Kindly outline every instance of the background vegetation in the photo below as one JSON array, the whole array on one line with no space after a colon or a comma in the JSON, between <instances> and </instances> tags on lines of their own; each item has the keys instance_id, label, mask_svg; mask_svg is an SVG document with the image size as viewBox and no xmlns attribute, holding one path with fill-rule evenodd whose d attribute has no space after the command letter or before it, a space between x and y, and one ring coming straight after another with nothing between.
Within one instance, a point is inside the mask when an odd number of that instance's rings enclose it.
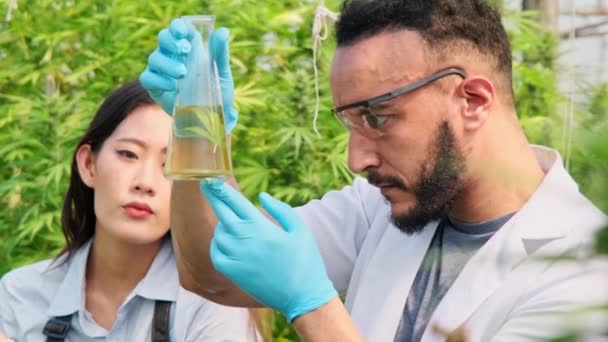
<instances>
[{"instance_id":1,"label":"background vegetation","mask_svg":"<svg viewBox=\"0 0 608 342\"><path fill-rule=\"evenodd\" d=\"M321 103L318 126L322 136L317 136L312 129L314 97L311 33L315 2L303 0L259 1L247 0L184 0L179 2L131 0L39 0L19 1L10 21L0 20L0 275L15 267L53 256L63 244L59 221L61 200L67 184L70 160L75 144L105 95L124 81L136 78L145 67L147 56L156 46L156 35L171 19L185 14L214 13L219 25L231 28L231 61L236 85L236 102L241 116L234 134L233 154L235 171L245 194L252 198L260 191L267 191L296 206L348 183L353 177L346 167L347 134L329 113L331 102L327 81L327 71L333 46L331 38L325 42L319 58ZM567 101L558 93L555 63L557 57L556 40L541 30L528 13L506 13L506 21L512 40L515 61L514 74L518 113L531 141L564 150L562 114ZM608 208L607 183L608 140L602 134L607 128L608 86L580 88L580 92L591 95L576 104L576 128L570 164L571 171L586 194L606 212ZM272 328L278 341L297 340L282 318L277 316ZM605 233L598 250L607 252L608 240ZM332 10L338 10L338 0L325 1ZM8 8L8 0L0 0L0 10Z\"/></svg>"}]
</instances>

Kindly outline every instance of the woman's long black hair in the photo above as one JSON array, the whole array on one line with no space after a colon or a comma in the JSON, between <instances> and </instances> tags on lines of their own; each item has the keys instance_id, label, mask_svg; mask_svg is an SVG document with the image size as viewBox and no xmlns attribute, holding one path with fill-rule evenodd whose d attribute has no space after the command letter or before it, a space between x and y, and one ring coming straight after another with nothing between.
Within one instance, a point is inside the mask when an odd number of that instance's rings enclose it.
<instances>
[{"instance_id":1,"label":"woman's long black hair","mask_svg":"<svg viewBox=\"0 0 608 342\"><path fill-rule=\"evenodd\" d=\"M132 81L127 83L110 93L97 111L89 127L75 149L72 161L69 186L65 196L62 209L61 222L66 244L59 255L67 254L66 262L72 256L74 252L86 243L95 233L96 218L94 210L94 191L85 184L80 176L76 160L76 153L81 146L89 144L93 153L98 153L104 142L114 131L127 116L137 108L146 105L155 104L146 90L140 85L139 81Z\"/></svg>"},{"instance_id":2,"label":"woman's long black hair","mask_svg":"<svg viewBox=\"0 0 608 342\"><path fill-rule=\"evenodd\" d=\"M66 244L58 256L68 256L59 263L65 262L94 235L95 231L96 218L94 210L94 191L82 182L76 160L76 153L82 145L89 144L93 153L98 153L105 141L128 115L136 109L142 106L155 104L148 93L138 81L132 81L111 92L96 113L88 129L74 150L71 168L70 183L64 199L61 221ZM258 330L262 337L262 341L272 340L270 328L272 313L269 309L249 309L251 317L251 328ZM256 333L252 330L252 334Z\"/></svg>"}]
</instances>

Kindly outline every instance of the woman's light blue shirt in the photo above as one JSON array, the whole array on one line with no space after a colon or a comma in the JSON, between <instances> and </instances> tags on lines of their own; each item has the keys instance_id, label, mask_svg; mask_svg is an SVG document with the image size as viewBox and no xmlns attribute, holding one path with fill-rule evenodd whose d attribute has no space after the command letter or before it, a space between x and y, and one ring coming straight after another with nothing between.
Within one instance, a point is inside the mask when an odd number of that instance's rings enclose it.
<instances>
[{"instance_id":1,"label":"woman's light blue shirt","mask_svg":"<svg viewBox=\"0 0 608 342\"><path fill-rule=\"evenodd\" d=\"M61 264L62 258L56 261L47 260L13 270L5 275L0 281L0 331L18 342L46 341L42 328L51 316L72 315L71 329L65 341L151 341L151 331L155 300L172 301L170 316L170 335L172 341L255 341L256 336L247 309L227 307L206 300L184 289L179 286L176 264L170 239L166 239L147 273L125 300L119 309L116 320L109 331L98 325L85 307L85 274L86 264L92 240L78 250L68 262Z\"/></svg>"}]
</instances>

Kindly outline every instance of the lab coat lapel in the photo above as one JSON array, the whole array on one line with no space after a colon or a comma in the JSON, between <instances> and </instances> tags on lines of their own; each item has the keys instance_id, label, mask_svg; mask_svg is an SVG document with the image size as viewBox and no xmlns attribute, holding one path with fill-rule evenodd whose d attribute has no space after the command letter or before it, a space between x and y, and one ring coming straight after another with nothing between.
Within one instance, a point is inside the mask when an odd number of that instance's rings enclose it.
<instances>
[{"instance_id":1,"label":"lab coat lapel","mask_svg":"<svg viewBox=\"0 0 608 342\"><path fill-rule=\"evenodd\" d=\"M538 160L546 174L538 189L524 206L475 254L465 266L434 312L421 339L422 342L442 341L446 338L434 333L432 327L438 325L445 331L452 331L456 329L471 316L478 307L504 283L513 270L530 255L552 240L563 237L569 232L570 227L559 215L547 216L547 209L556 210L567 210L573 206L566 194L577 193L576 183L571 179L561 165L561 159L554 153L548 150L536 148L535 150Z\"/></svg>"},{"instance_id":2,"label":"lab coat lapel","mask_svg":"<svg viewBox=\"0 0 608 342\"><path fill-rule=\"evenodd\" d=\"M512 270L527 257L526 249L518 233L518 226L514 217L494 235L470 260L463 269L434 312L421 339L423 342L442 341L446 338L434 333L432 327L436 324L445 331L453 331L465 321L503 282Z\"/></svg>"},{"instance_id":3,"label":"lab coat lapel","mask_svg":"<svg viewBox=\"0 0 608 342\"><path fill-rule=\"evenodd\" d=\"M350 313L360 327L368 341L393 341L404 307L405 303L416 274L426 252L437 227L437 223L431 223L419 234L409 236L401 232L396 227L390 227L375 249L373 256L365 270L365 275L362 279L356 297L352 299L353 306Z\"/></svg>"}]
</instances>

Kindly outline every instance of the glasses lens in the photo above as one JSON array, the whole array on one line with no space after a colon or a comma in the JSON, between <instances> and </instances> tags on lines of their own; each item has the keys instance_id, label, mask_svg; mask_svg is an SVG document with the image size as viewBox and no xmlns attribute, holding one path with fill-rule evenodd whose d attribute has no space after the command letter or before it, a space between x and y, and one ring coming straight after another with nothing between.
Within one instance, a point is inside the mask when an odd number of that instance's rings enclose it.
<instances>
[{"instance_id":1,"label":"glasses lens","mask_svg":"<svg viewBox=\"0 0 608 342\"><path fill-rule=\"evenodd\" d=\"M381 120L381 118L375 115L369 108L365 108L365 110L360 111L360 115L364 125L369 128L374 129L379 129L382 124L385 120Z\"/></svg>"},{"instance_id":2,"label":"glasses lens","mask_svg":"<svg viewBox=\"0 0 608 342\"><path fill-rule=\"evenodd\" d=\"M335 113L337 117L347 129L351 130L354 129L358 129L365 128L369 127L366 121L363 117L363 115L359 112L367 110L362 107L358 108L354 108L339 112Z\"/></svg>"},{"instance_id":3,"label":"glasses lens","mask_svg":"<svg viewBox=\"0 0 608 342\"><path fill-rule=\"evenodd\" d=\"M347 129L356 131L367 136L376 136L380 134L380 128L385 119L377 117L368 107L356 107L358 108L353 108L343 111L334 113L338 119Z\"/></svg>"},{"instance_id":4,"label":"glasses lens","mask_svg":"<svg viewBox=\"0 0 608 342\"><path fill-rule=\"evenodd\" d=\"M352 124L348 117L347 117L343 111L339 112L333 112L335 116L338 120L346 129L351 130L353 125Z\"/></svg>"}]
</instances>

